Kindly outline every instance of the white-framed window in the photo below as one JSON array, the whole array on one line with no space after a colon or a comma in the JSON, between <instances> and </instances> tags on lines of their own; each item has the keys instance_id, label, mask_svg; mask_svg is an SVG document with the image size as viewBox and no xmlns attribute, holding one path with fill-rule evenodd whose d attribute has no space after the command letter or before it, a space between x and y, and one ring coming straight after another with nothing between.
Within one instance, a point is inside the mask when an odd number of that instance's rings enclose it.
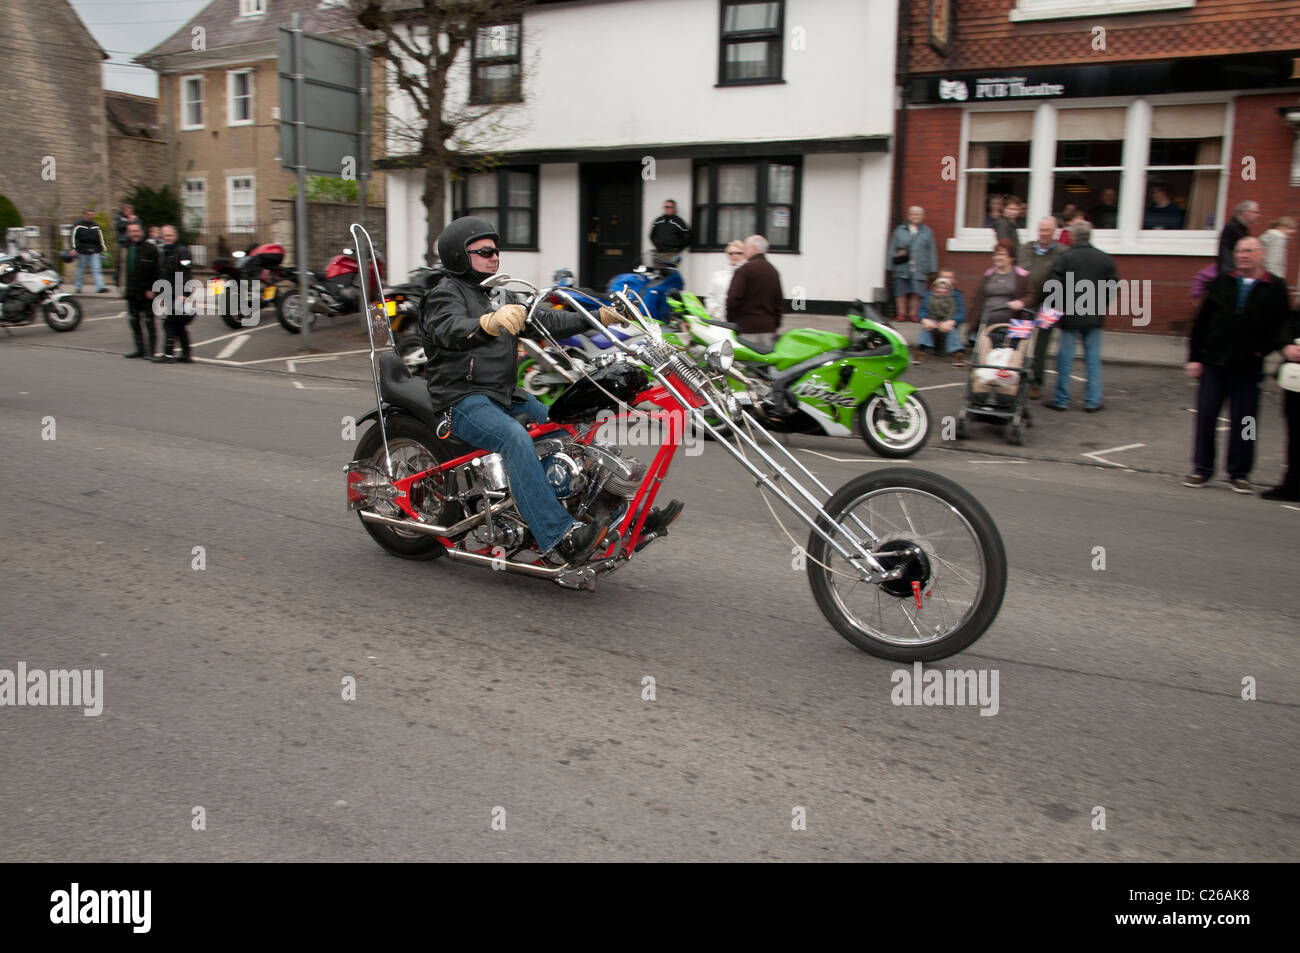
<instances>
[{"instance_id":1,"label":"white-framed window","mask_svg":"<svg viewBox=\"0 0 1300 953\"><path fill-rule=\"evenodd\" d=\"M206 204L206 178L186 178L182 184L182 227L187 231L201 229L206 223L207 217Z\"/></svg>"},{"instance_id":2,"label":"white-framed window","mask_svg":"<svg viewBox=\"0 0 1300 953\"><path fill-rule=\"evenodd\" d=\"M227 71L227 91L228 95L227 114L229 126L250 125L254 124L253 87L253 72L249 69Z\"/></svg>"},{"instance_id":3,"label":"white-framed window","mask_svg":"<svg viewBox=\"0 0 1300 953\"><path fill-rule=\"evenodd\" d=\"M1017 21L1072 18L1143 13L1160 11L1192 9L1197 0L1019 0L1010 13L1010 20Z\"/></svg>"},{"instance_id":4,"label":"white-framed window","mask_svg":"<svg viewBox=\"0 0 1300 953\"><path fill-rule=\"evenodd\" d=\"M181 114L180 119L180 126L183 131L203 129L203 77L199 75L189 75L180 77L179 85L180 93L179 97Z\"/></svg>"},{"instance_id":5,"label":"white-framed window","mask_svg":"<svg viewBox=\"0 0 1300 953\"><path fill-rule=\"evenodd\" d=\"M240 16L252 16L266 14L267 0L240 0Z\"/></svg>"},{"instance_id":6,"label":"white-framed window","mask_svg":"<svg viewBox=\"0 0 1300 953\"><path fill-rule=\"evenodd\" d=\"M256 214L256 192L255 177L250 175L227 177L227 222L229 230L233 232L250 232L254 229Z\"/></svg>"},{"instance_id":7,"label":"white-framed window","mask_svg":"<svg viewBox=\"0 0 1300 953\"><path fill-rule=\"evenodd\" d=\"M1231 101L1208 102L1194 93L1127 100L1108 99L1010 104L968 111L963 117L956 235L946 243L948 251L989 251L994 241L989 211L1004 195L1015 194L1028 202L1018 223L1023 237L1034 237L1037 221L1050 214L1060 218L1069 202L1080 208L1094 228L1094 243L1110 253L1212 255L1224 219L1228 170L1223 157L1229 154L1233 112Z\"/></svg>"}]
</instances>

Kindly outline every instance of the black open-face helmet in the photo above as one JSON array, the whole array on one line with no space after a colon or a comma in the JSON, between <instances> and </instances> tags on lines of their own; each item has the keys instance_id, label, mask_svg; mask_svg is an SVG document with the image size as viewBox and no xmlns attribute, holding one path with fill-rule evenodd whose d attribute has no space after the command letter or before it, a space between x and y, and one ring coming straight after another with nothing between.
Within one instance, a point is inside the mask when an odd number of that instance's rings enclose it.
<instances>
[{"instance_id":1,"label":"black open-face helmet","mask_svg":"<svg viewBox=\"0 0 1300 953\"><path fill-rule=\"evenodd\" d=\"M473 270L466 249L468 245L480 239L489 238L499 242L499 236L494 225L486 219L475 216L466 216L454 220L442 231L437 240L437 248L443 269L449 274L463 278L469 276Z\"/></svg>"}]
</instances>

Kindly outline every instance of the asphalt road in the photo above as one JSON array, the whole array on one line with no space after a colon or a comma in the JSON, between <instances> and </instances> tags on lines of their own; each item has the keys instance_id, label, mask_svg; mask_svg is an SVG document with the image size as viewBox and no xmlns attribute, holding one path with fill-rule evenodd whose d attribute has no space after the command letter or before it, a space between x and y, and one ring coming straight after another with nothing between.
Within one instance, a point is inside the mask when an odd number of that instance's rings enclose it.
<instances>
[{"instance_id":1,"label":"asphalt road","mask_svg":"<svg viewBox=\"0 0 1300 953\"><path fill-rule=\"evenodd\" d=\"M126 329L111 316L64 336L33 327L0 342L4 595L0 607L0 669L103 669L103 714L53 707L0 707L0 860L1296 860L1300 855L1296 765L1298 621L1293 594L1300 511L1212 487L1189 491L1168 474L1178 463L1126 470L1094 465L1072 443L1181 445L1191 427L1135 409L1152 439L1073 428L1119 427L1126 418L1117 381L1113 415L1052 415L1018 457L990 433L956 447L939 440L905 465L933 469L965 484L994 515L1006 542L1012 574L998 620L973 648L938 665L999 673L999 710L892 705L894 664L858 652L824 621L750 480L715 448L676 461L667 491L688 504L674 530L588 594L447 562L409 563L384 555L344 507L342 418L368 409L369 386L344 374L283 364L159 366L121 359ZM883 464L855 440L794 438L790 443L831 486ZM656 680L656 700L642 699L644 677ZM355 701L340 697L347 676L356 679ZM806 830L791 829L795 808L804 808ZM1254 680L1257 698L1243 701L1243 679ZM917 368L948 384L952 370Z\"/></svg>"}]
</instances>

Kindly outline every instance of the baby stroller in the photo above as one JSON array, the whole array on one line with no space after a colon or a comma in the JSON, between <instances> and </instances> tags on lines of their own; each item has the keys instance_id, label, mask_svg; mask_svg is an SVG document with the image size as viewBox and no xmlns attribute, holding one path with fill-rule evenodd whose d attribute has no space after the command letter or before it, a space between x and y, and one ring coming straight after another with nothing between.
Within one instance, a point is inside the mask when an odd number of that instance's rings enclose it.
<instances>
[{"instance_id":1,"label":"baby stroller","mask_svg":"<svg viewBox=\"0 0 1300 953\"><path fill-rule=\"evenodd\" d=\"M1030 369L1025 366L1032 352L1038 324L1032 320L1014 319L1009 323L991 324L980 328L973 349L966 388L956 422L956 436L960 439L970 438L970 421L979 420L1006 427L1006 438L1009 445L1023 445L1026 427L1032 426L1032 416L1028 404Z\"/></svg>"}]
</instances>

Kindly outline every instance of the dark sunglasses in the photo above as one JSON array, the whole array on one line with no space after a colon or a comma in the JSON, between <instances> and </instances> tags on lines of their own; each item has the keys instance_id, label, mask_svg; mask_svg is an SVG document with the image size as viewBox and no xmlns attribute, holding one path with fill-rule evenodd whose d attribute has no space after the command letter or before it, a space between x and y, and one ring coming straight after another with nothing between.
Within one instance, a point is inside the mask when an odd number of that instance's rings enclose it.
<instances>
[{"instance_id":1,"label":"dark sunglasses","mask_svg":"<svg viewBox=\"0 0 1300 953\"><path fill-rule=\"evenodd\" d=\"M476 255L482 258L486 259L499 256L499 249L494 247L495 248L483 248L467 251L471 255Z\"/></svg>"}]
</instances>

